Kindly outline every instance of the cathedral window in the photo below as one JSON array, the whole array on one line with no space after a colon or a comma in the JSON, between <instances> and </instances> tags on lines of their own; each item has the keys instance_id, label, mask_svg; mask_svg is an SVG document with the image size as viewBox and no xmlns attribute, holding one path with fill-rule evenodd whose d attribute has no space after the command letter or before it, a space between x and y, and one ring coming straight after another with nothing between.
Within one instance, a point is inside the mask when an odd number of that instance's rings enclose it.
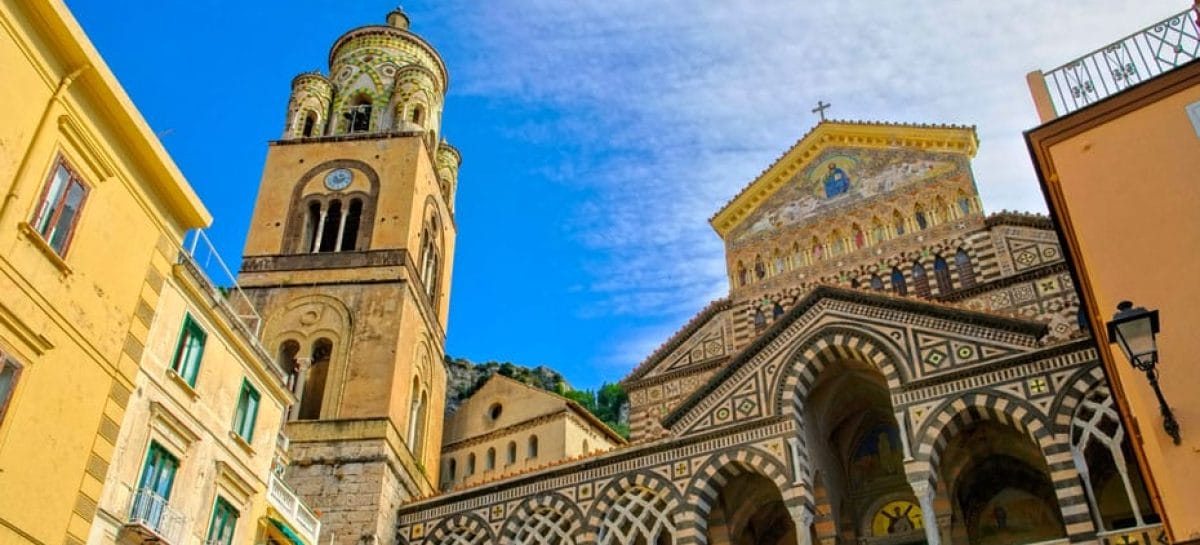
<instances>
[{"instance_id":1,"label":"cathedral window","mask_svg":"<svg viewBox=\"0 0 1200 545\"><path fill-rule=\"evenodd\" d=\"M302 132L302 137L309 137L314 136L315 126L318 118L314 112L308 111L304 117Z\"/></svg>"},{"instance_id":2,"label":"cathedral window","mask_svg":"<svg viewBox=\"0 0 1200 545\"><path fill-rule=\"evenodd\" d=\"M930 297L930 287L924 266L918 262L914 262L912 269L912 276L914 284L914 289L917 296L924 297Z\"/></svg>"},{"instance_id":3,"label":"cathedral window","mask_svg":"<svg viewBox=\"0 0 1200 545\"><path fill-rule=\"evenodd\" d=\"M489 471L495 469L496 459L496 452L494 448L488 448L486 453L485 464L485 470Z\"/></svg>"},{"instance_id":4,"label":"cathedral window","mask_svg":"<svg viewBox=\"0 0 1200 545\"><path fill-rule=\"evenodd\" d=\"M894 210L893 215L893 222L895 233L897 236L905 234L905 220L898 210Z\"/></svg>"},{"instance_id":5,"label":"cathedral window","mask_svg":"<svg viewBox=\"0 0 1200 545\"><path fill-rule=\"evenodd\" d=\"M465 470L464 477L469 476L474 474L476 470L476 458L474 453L469 453L467 460L467 466Z\"/></svg>"},{"instance_id":6,"label":"cathedral window","mask_svg":"<svg viewBox=\"0 0 1200 545\"><path fill-rule=\"evenodd\" d=\"M958 200L958 204L961 214L965 216L971 213L972 206L970 198L965 196L961 196Z\"/></svg>"},{"instance_id":7,"label":"cathedral window","mask_svg":"<svg viewBox=\"0 0 1200 545\"><path fill-rule=\"evenodd\" d=\"M955 255L955 260L960 282L963 287L972 287L975 283L975 277L970 256L962 249L958 249Z\"/></svg>"},{"instance_id":8,"label":"cathedral window","mask_svg":"<svg viewBox=\"0 0 1200 545\"><path fill-rule=\"evenodd\" d=\"M455 459L451 458L448 463L448 480L453 481L456 477L457 467L457 463Z\"/></svg>"},{"instance_id":9,"label":"cathedral window","mask_svg":"<svg viewBox=\"0 0 1200 545\"><path fill-rule=\"evenodd\" d=\"M410 117L411 122L418 125L422 125L424 121L424 111L421 105L415 105L412 109Z\"/></svg>"},{"instance_id":10,"label":"cathedral window","mask_svg":"<svg viewBox=\"0 0 1200 545\"><path fill-rule=\"evenodd\" d=\"M850 287L856 289L860 287L860 284L858 278L851 278L850 281Z\"/></svg>"},{"instance_id":11,"label":"cathedral window","mask_svg":"<svg viewBox=\"0 0 1200 545\"><path fill-rule=\"evenodd\" d=\"M765 279L766 274L766 269L761 258L762 257L756 257L754 268L755 277L759 280Z\"/></svg>"},{"instance_id":12,"label":"cathedral window","mask_svg":"<svg viewBox=\"0 0 1200 545\"><path fill-rule=\"evenodd\" d=\"M859 226L855 225L854 228L854 243L856 249L861 249L866 245L866 241L865 236L862 230Z\"/></svg>"},{"instance_id":13,"label":"cathedral window","mask_svg":"<svg viewBox=\"0 0 1200 545\"><path fill-rule=\"evenodd\" d=\"M531 435L528 440L528 458L536 458L538 455L538 437L535 435Z\"/></svg>"},{"instance_id":14,"label":"cathedral window","mask_svg":"<svg viewBox=\"0 0 1200 545\"><path fill-rule=\"evenodd\" d=\"M873 290L880 291L884 290L884 285L881 277L877 274L873 274L870 280L870 286Z\"/></svg>"},{"instance_id":15,"label":"cathedral window","mask_svg":"<svg viewBox=\"0 0 1200 545\"><path fill-rule=\"evenodd\" d=\"M824 248L822 244L815 240L812 247L812 255L814 260L819 260L823 259L824 255Z\"/></svg>"},{"instance_id":16,"label":"cathedral window","mask_svg":"<svg viewBox=\"0 0 1200 545\"><path fill-rule=\"evenodd\" d=\"M359 133L368 132L370 129L372 106L368 97L364 96L359 96L352 105L348 107L344 116L347 121L347 132L352 133Z\"/></svg>"},{"instance_id":17,"label":"cathedral window","mask_svg":"<svg viewBox=\"0 0 1200 545\"><path fill-rule=\"evenodd\" d=\"M939 294L946 294L953 290L951 275L946 261L939 255L935 257L934 265L935 277L937 283Z\"/></svg>"},{"instance_id":18,"label":"cathedral window","mask_svg":"<svg viewBox=\"0 0 1200 545\"><path fill-rule=\"evenodd\" d=\"M784 315L784 310L782 306L777 302L773 305L772 314L772 319L777 320Z\"/></svg>"},{"instance_id":19,"label":"cathedral window","mask_svg":"<svg viewBox=\"0 0 1200 545\"><path fill-rule=\"evenodd\" d=\"M891 274L892 289L895 294L902 296L907 295L907 286L905 277L898 267L894 267Z\"/></svg>"},{"instance_id":20,"label":"cathedral window","mask_svg":"<svg viewBox=\"0 0 1200 545\"><path fill-rule=\"evenodd\" d=\"M774 260L774 274L779 274L783 273L785 269L784 260L781 254L776 250Z\"/></svg>"},{"instance_id":21,"label":"cathedral window","mask_svg":"<svg viewBox=\"0 0 1200 545\"><path fill-rule=\"evenodd\" d=\"M512 465L516 463L517 453L517 447L515 441L510 441L507 446L507 452L506 461L507 465Z\"/></svg>"},{"instance_id":22,"label":"cathedral window","mask_svg":"<svg viewBox=\"0 0 1200 545\"><path fill-rule=\"evenodd\" d=\"M918 208L914 214L914 219L919 229L923 230L927 228L929 224L925 211Z\"/></svg>"},{"instance_id":23,"label":"cathedral window","mask_svg":"<svg viewBox=\"0 0 1200 545\"><path fill-rule=\"evenodd\" d=\"M766 327L766 320L765 315L761 309L756 309L753 319L754 326L756 330L760 330Z\"/></svg>"},{"instance_id":24,"label":"cathedral window","mask_svg":"<svg viewBox=\"0 0 1200 545\"><path fill-rule=\"evenodd\" d=\"M743 263L739 262L737 266L737 282L739 287L746 286L748 283L748 272Z\"/></svg>"}]
</instances>

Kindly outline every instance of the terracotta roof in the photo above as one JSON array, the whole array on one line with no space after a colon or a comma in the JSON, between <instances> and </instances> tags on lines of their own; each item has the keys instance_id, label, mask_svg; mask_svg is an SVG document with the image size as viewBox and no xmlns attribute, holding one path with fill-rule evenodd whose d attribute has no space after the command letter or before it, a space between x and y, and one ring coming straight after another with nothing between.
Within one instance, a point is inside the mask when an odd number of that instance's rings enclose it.
<instances>
[{"instance_id":1,"label":"terracotta roof","mask_svg":"<svg viewBox=\"0 0 1200 545\"><path fill-rule=\"evenodd\" d=\"M647 373L664 358L677 348L693 334L706 324L711 319L723 311L731 308L731 300L727 297L712 301L638 365L623 379L618 383L624 385L642 378Z\"/></svg>"}]
</instances>

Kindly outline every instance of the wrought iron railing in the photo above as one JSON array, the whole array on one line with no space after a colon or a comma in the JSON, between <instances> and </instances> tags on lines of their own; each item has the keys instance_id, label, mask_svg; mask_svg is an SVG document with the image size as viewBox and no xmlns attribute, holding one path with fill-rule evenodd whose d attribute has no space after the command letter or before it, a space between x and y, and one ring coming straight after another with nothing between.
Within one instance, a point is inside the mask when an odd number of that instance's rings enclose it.
<instances>
[{"instance_id":1,"label":"wrought iron railing","mask_svg":"<svg viewBox=\"0 0 1200 545\"><path fill-rule=\"evenodd\" d=\"M1197 27L1196 11L1189 9L1097 50L1044 73L1044 80L1057 115L1065 115L1194 60L1200 55L1200 32Z\"/></svg>"},{"instance_id":2,"label":"wrought iron railing","mask_svg":"<svg viewBox=\"0 0 1200 545\"><path fill-rule=\"evenodd\" d=\"M303 502L300 498L285 485L279 477L271 474L269 482L268 498L272 506L282 515L286 518L288 523L292 525L309 544L317 545L319 536L321 523L315 515Z\"/></svg>"},{"instance_id":3,"label":"wrought iron railing","mask_svg":"<svg viewBox=\"0 0 1200 545\"><path fill-rule=\"evenodd\" d=\"M129 506L127 521L128 525L139 526L149 530L158 536L166 543L170 545L180 545L186 523L186 517L171 507L166 499L147 489L139 489L134 494Z\"/></svg>"}]
</instances>

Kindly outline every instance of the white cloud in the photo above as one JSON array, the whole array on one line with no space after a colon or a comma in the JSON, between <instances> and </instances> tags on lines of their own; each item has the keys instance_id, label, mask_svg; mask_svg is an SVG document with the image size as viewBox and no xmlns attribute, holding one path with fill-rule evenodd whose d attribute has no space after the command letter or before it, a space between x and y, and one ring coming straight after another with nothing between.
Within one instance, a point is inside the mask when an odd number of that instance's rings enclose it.
<instances>
[{"instance_id":1,"label":"white cloud","mask_svg":"<svg viewBox=\"0 0 1200 545\"><path fill-rule=\"evenodd\" d=\"M1045 210L1020 132L1038 124L1024 79L1027 71L1059 65L1187 7L1175 0L1048 2L1044 0L915 2L754 0L721 2L618 0L530 0L523 2L483 2L455 8L455 22L471 30L476 56L464 66L456 66L456 83L469 94L491 96L571 112L558 121L515 129L542 141L566 134L601 154L545 167L567 183L588 185L600 198L578 206L573 232L594 251L587 288L603 296L603 306L581 310L582 314L660 316L664 325L635 332L609 356L633 364L710 299L726 291L722 247L706 220L816 122L809 109L819 98L833 103L832 118L977 125L981 143L974 169L987 209Z\"/></svg>"}]
</instances>

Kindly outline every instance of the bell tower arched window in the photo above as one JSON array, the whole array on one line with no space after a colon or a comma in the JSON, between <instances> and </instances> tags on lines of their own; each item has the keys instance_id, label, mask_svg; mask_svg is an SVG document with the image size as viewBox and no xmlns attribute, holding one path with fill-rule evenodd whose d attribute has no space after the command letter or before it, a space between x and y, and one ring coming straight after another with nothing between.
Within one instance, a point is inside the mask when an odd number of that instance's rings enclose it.
<instances>
[{"instance_id":1,"label":"bell tower arched window","mask_svg":"<svg viewBox=\"0 0 1200 545\"><path fill-rule=\"evenodd\" d=\"M372 107L370 99L366 95L361 95L354 99L353 103L349 106L344 114L348 133L362 133L369 132L372 112Z\"/></svg>"},{"instance_id":2,"label":"bell tower arched window","mask_svg":"<svg viewBox=\"0 0 1200 545\"><path fill-rule=\"evenodd\" d=\"M364 209L363 199L359 198L350 198L348 206L344 206L342 199L334 199L326 202L318 198L308 203L305 221L305 230L302 247L312 253L351 251L359 250L359 237Z\"/></svg>"},{"instance_id":3,"label":"bell tower arched window","mask_svg":"<svg viewBox=\"0 0 1200 545\"><path fill-rule=\"evenodd\" d=\"M327 339L322 338L315 342L313 346L310 367L304 375L300 403L300 407L297 418L301 420L313 420L321 418L323 398L333 351L333 343Z\"/></svg>"},{"instance_id":4,"label":"bell tower arched window","mask_svg":"<svg viewBox=\"0 0 1200 545\"><path fill-rule=\"evenodd\" d=\"M302 137L309 137L313 136L316 129L317 116L315 112L308 111L304 117L302 132Z\"/></svg>"}]
</instances>

